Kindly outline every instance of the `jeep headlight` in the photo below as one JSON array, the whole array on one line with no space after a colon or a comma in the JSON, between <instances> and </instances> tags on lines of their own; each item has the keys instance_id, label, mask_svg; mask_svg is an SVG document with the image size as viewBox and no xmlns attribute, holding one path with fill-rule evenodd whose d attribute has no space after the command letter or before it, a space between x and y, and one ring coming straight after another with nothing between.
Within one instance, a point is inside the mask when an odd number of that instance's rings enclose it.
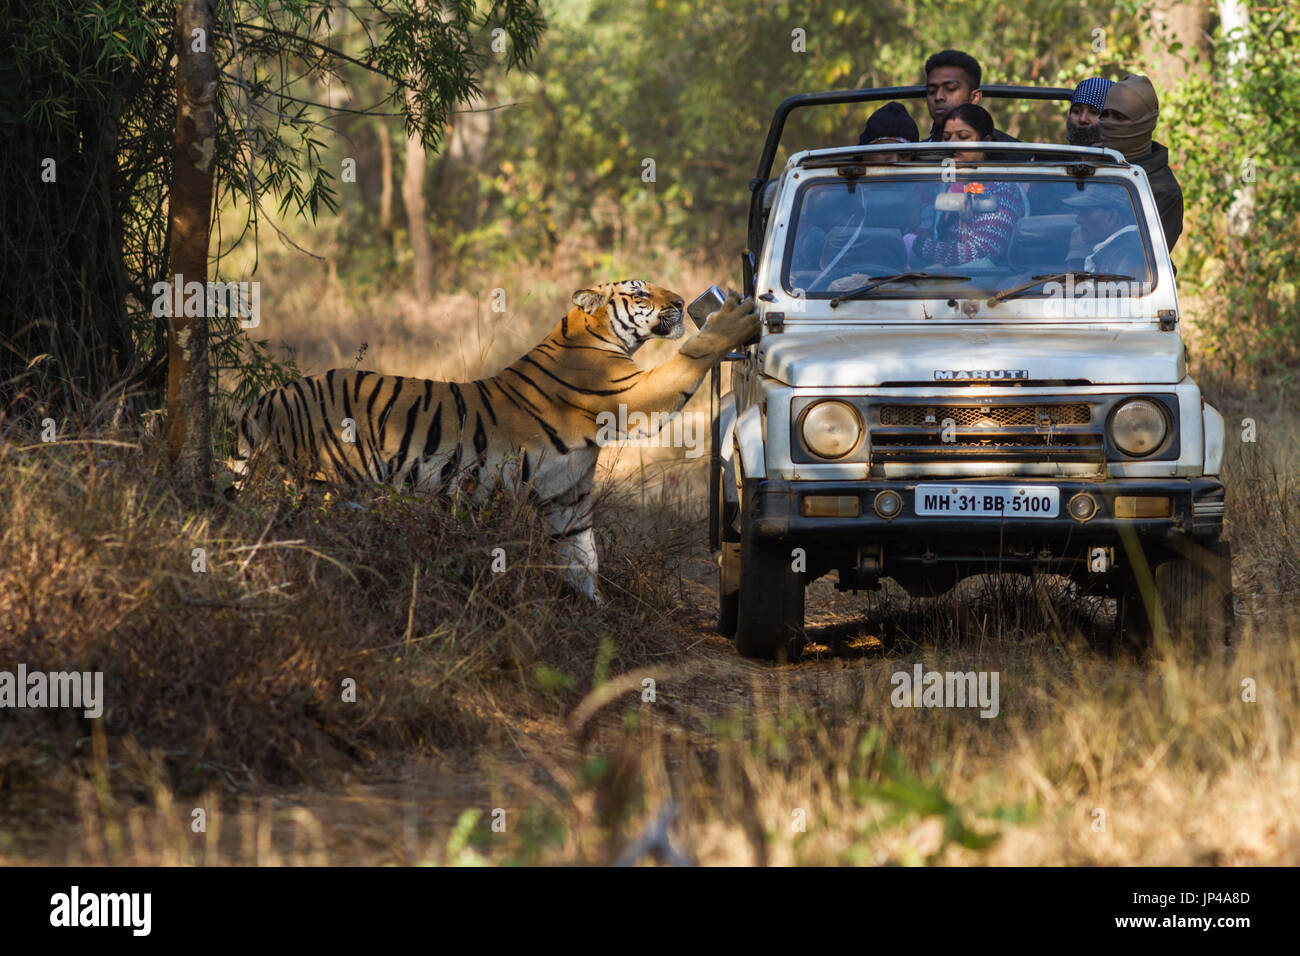
<instances>
[{"instance_id":1,"label":"jeep headlight","mask_svg":"<svg viewBox=\"0 0 1300 956\"><path fill-rule=\"evenodd\" d=\"M853 406L841 401L829 400L816 403L810 407L803 417L802 432L805 445L813 454L826 459L838 459L848 454L856 447L862 432L861 420Z\"/></svg>"},{"instance_id":2,"label":"jeep headlight","mask_svg":"<svg viewBox=\"0 0 1300 956\"><path fill-rule=\"evenodd\" d=\"M1132 399L1119 404L1111 418L1110 431L1113 442L1124 453L1131 456L1143 456L1149 454L1161 445L1165 439L1168 429L1166 417L1161 408L1154 402L1144 399Z\"/></svg>"}]
</instances>

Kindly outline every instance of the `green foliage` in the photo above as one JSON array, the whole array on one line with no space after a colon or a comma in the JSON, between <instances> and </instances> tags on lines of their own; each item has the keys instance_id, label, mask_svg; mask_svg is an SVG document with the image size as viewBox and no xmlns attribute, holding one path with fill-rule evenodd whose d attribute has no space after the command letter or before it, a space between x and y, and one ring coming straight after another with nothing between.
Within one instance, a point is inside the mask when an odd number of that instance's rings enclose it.
<instances>
[{"instance_id":1,"label":"green foliage","mask_svg":"<svg viewBox=\"0 0 1300 956\"><path fill-rule=\"evenodd\" d=\"M260 199L266 195L278 201L278 210L317 220L323 206L332 213L339 210L339 187L326 159L339 137L338 114L402 115L407 134L416 135L430 148L437 147L453 108L480 95L479 81L494 30L505 31L507 69L526 65L545 25L533 0L498 0L478 5L472 0L374 0L362 7L339 6L332 0L242 0L217 12L217 58L225 65L218 99L217 170L219 215L244 216L241 230L218 254L218 264L251 234L256 245L264 212ZM227 380L233 383L227 392L217 387L219 413L229 418L260 392L298 376L293 363L275 361L264 342L214 327L212 340L214 384ZM331 88L345 75L368 80L375 97L360 110L333 100Z\"/></svg>"},{"instance_id":2,"label":"green foliage","mask_svg":"<svg viewBox=\"0 0 1300 956\"><path fill-rule=\"evenodd\" d=\"M17 146L4 158L4 179L22 186L6 197L0 217L6 238L5 274L29 277L14 301L19 337L0 341L0 388L70 405L128 381L160 402L166 355L166 324L152 315L153 285L168 276L168 190L172 176L175 107L175 4L166 0L0 0L0 128ZM330 0L224 0L215 4L214 36L207 38L221 71L216 117L217 261L209 278L223 281L222 260L250 236L256 244L268 197L281 211L311 218L338 208L339 183L323 159L339 137L332 124L339 115L396 115L431 148L437 146L453 109L476 96L494 31L501 31L505 69L526 66L545 26L535 0L376 0L353 6ZM211 339L213 382L218 416L265 388L297 375L293 365L273 359L264 341L249 338L233 323L214 318ZM343 68L373 79L377 95L359 109L330 94ZM35 181L47 156L58 162L58 188ZM27 362L42 350L54 356L32 373ZM69 289L52 302L50 287ZM56 384L31 383L38 373ZM244 218L231 235L228 220Z\"/></svg>"},{"instance_id":3,"label":"green foliage","mask_svg":"<svg viewBox=\"0 0 1300 956\"><path fill-rule=\"evenodd\" d=\"M576 689L578 682L576 678L544 663L538 663L534 669L534 676L537 687L544 693L558 696L562 696Z\"/></svg>"},{"instance_id":4,"label":"green foliage","mask_svg":"<svg viewBox=\"0 0 1300 956\"><path fill-rule=\"evenodd\" d=\"M456 281L467 281L469 271L558 254L593 272L632 258L652 270L669 251L733 259L742 249L750 180L775 106L793 93L839 88L921 84L924 58L947 45L966 49L982 61L986 82L1069 83L1096 72L1113 72L1137 50L1127 11L1116 5L1034 0L1013 8L991 0L954 4L931 0L889 0L865 6L830 0L789 3L695 2L691 0L545 0L549 32L528 73L486 75L486 100L496 106L487 144L471 163L439 159L436 236ZM794 149L855 142L870 110L847 108L799 112L791 119L778 164ZM994 103L991 107L1001 127L1023 135L1064 139L1063 110L1057 105ZM931 126L922 101L908 104L924 135ZM1108 33L1105 52L1092 52L1095 27ZM655 161L654 182L648 182L647 159ZM797 30L803 30L804 52L797 52Z\"/></svg>"},{"instance_id":5,"label":"green foliage","mask_svg":"<svg viewBox=\"0 0 1300 956\"><path fill-rule=\"evenodd\" d=\"M1300 354L1300 301L1296 275L1300 275L1300 164L1300 114L1290 106L1300 101L1300 25L1274 8L1252 8L1249 33L1215 37L1208 69L1189 68L1184 84L1162 99L1160 132L1174 156L1182 158L1175 171L1183 188L1188 225L1176 249L1181 290L1196 292L1204 307L1191 317L1202 336L1204 352L1225 362L1231 372L1255 372L1288 386L1294 384L1294 362Z\"/></svg>"},{"instance_id":6,"label":"green foliage","mask_svg":"<svg viewBox=\"0 0 1300 956\"><path fill-rule=\"evenodd\" d=\"M172 100L166 72L155 68L170 59L170 5L160 0L67 3L60 0L0 0L0 133L6 148L0 155L0 233L5 237L0 267L12 320L0 332L0 396L8 416L20 417L44 406L62 420L89 417L96 401L116 385L148 380L152 323L139 309L152 279L164 272L166 223L158 198L170 177ZM134 314L127 305L128 294L137 300Z\"/></svg>"},{"instance_id":7,"label":"green foliage","mask_svg":"<svg viewBox=\"0 0 1300 956\"><path fill-rule=\"evenodd\" d=\"M942 834L939 846L923 859L918 855L904 860L905 863L934 865L940 862L946 849L954 844L973 851L989 850L1000 836L996 830L977 829L968 822L971 816L980 815L1004 823L1022 823L1034 818L1037 811L1033 805L1019 804L1008 806L999 805L984 813L977 814L951 800L944 788L939 767L934 768L933 780L925 780L908 770L898 752L880 747L880 728L873 728L859 741L858 758L874 764L874 776L855 779L852 784L853 793L859 801L881 803L890 809L886 816L871 828L871 834L887 831L910 820L934 818L942 822Z\"/></svg>"},{"instance_id":8,"label":"green foliage","mask_svg":"<svg viewBox=\"0 0 1300 956\"><path fill-rule=\"evenodd\" d=\"M607 633L600 638L595 661L592 687L598 687L609 680L610 666L616 654L616 648L612 637Z\"/></svg>"},{"instance_id":9,"label":"green foliage","mask_svg":"<svg viewBox=\"0 0 1300 956\"><path fill-rule=\"evenodd\" d=\"M406 133L419 136L426 147L437 148L446 123L457 104L475 99L493 30L502 29L507 39L507 68L526 65L545 25L535 4L526 0L499 0L481 6L469 0L372 0L362 8L340 7L332 0L241 0L236 14L218 18L218 59L225 64L219 113L218 158L224 203L244 202L254 229L257 224L257 199L268 193L279 200L280 208L316 218L321 205L337 210L338 192L321 161L327 142L320 129L335 132L326 118L338 113L403 116ZM358 110L329 100L329 89L346 70L378 79L378 100Z\"/></svg>"}]
</instances>

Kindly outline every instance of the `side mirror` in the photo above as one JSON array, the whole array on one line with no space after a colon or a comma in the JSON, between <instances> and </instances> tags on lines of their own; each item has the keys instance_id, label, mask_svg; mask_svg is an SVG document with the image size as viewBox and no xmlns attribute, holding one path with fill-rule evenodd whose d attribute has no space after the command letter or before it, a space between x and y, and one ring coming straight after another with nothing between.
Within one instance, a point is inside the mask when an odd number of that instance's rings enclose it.
<instances>
[{"instance_id":1,"label":"side mirror","mask_svg":"<svg viewBox=\"0 0 1300 956\"><path fill-rule=\"evenodd\" d=\"M725 302L727 297L726 291L717 285L711 285L707 290L691 302L686 309L698 329L702 328L709 315L719 310Z\"/></svg>"}]
</instances>

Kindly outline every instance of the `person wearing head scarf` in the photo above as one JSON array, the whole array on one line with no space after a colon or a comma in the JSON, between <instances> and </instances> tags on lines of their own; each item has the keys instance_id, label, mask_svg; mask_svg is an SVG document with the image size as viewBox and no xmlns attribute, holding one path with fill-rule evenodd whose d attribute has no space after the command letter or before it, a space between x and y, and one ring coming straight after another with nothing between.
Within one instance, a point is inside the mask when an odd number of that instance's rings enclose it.
<instances>
[{"instance_id":1,"label":"person wearing head scarf","mask_svg":"<svg viewBox=\"0 0 1300 956\"><path fill-rule=\"evenodd\" d=\"M1152 139L1158 113L1158 99L1151 81L1146 76L1129 74L1109 87L1100 116L1101 145L1121 152L1129 163L1142 167L1146 172L1154 194L1168 248L1172 250L1182 230L1183 216L1183 197L1181 188L1169 166L1167 147Z\"/></svg>"},{"instance_id":2,"label":"person wearing head scarf","mask_svg":"<svg viewBox=\"0 0 1300 956\"><path fill-rule=\"evenodd\" d=\"M1092 77L1081 82L1076 86L1067 115L1066 124L1066 140L1069 145L1090 147L1098 145L1100 138L1099 120L1109 88L1113 85L1113 81L1100 77Z\"/></svg>"}]
</instances>

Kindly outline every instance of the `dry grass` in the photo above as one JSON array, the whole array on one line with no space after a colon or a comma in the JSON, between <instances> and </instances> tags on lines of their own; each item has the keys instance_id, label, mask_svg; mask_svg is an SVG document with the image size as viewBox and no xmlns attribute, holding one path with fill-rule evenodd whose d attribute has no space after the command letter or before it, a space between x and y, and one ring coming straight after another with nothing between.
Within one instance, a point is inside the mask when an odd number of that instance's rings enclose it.
<instances>
[{"instance_id":1,"label":"dry grass","mask_svg":"<svg viewBox=\"0 0 1300 956\"><path fill-rule=\"evenodd\" d=\"M614 261L598 272L559 265L529 266L507 273L485 273L472 289L446 291L425 302L401 282L390 285L377 295L359 299L339 282L327 265L298 257L265 259L257 273L262 285L261 323L255 334L275 346L282 343L293 349L299 366L307 375L336 367L359 367L438 380L464 381L492 374L531 348L556 326L569 308L572 291L600 282L639 277L681 293L688 300L736 271L699 261L669 258L664 268L650 271L632 261ZM638 354L638 361L653 366L677 346L670 343L650 342ZM495 289L504 293L504 312L493 311Z\"/></svg>"},{"instance_id":2,"label":"dry grass","mask_svg":"<svg viewBox=\"0 0 1300 956\"><path fill-rule=\"evenodd\" d=\"M6 669L103 671L107 704L101 728L108 741L131 737L163 757L158 773L185 795L214 784L316 780L395 752L429 755L447 746L498 743L515 723L564 712L591 683L599 655L607 668L627 669L675 652L647 622L672 611L674 567L681 561L679 521L665 508L653 538L615 519L599 538L607 572L621 598L616 610L600 611L564 592L553 567L549 542L531 507L504 495L474 513L457 503L376 492L300 497L269 481L239 500L196 514L182 506L158 475L154 442L72 440L0 449L0 500L7 518L0 536L0 654ZM0 725L0 792L11 806L52 794L68 798L88 771L88 722L66 711L10 710ZM666 573L643 578L639 571L650 554ZM491 572L492 549L504 548L507 572ZM342 699L346 680L356 681L356 703ZM195 571L195 549L202 549L205 571Z\"/></svg>"},{"instance_id":3,"label":"dry grass","mask_svg":"<svg viewBox=\"0 0 1300 956\"><path fill-rule=\"evenodd\" d=\"M1220 380L1211 395L1231 422L1256 417L1259 441L1228 444L1239 629L1234 656L1208 660L1098 652L1083 637L1109 613L1058 590L975 585L943 601L833 599L817 584L809 618L826 650L801 664L777 667L745 661L711 631L712 580L703 546L702 464L640 449L607 452L598 517L606 610L563 596L534 518L505 498L474 514L442 501L354 494L366 511L264 485L237 503L191 514L166 490L150 436L118 435L126 446L66 443L0 452L0 666L104 670L110 709L99 722L57 712L0 714L0 863L608 863L670 805L675 847L702 863L1293 864L1300 862L1300 630L1292 595L1300 569L1295 428L1282 405ZM536 295L503 318L487 311L487 295L448 295L424 306L399 292L363 309L321 290L321 275L286 283L278 312L263 304L267 335L297 342L306 371L350 363L355 338L370 342L364 365L386 371L463 379L494 370L548 330L583 277L549 272L529 277ZM1000 715L982 720L974 710L892 708L891 676L920 662L928 670L999 671ZM720 276L689 265L649 278L689 295ZM506 547L510 574L489 573L490 547ZM358 703L341 702L343 678L357 680ZM207 573L190 570L194 547L206 548ZM201 807L207 832L190 828Z\"/></svg>"}]
</instances>

